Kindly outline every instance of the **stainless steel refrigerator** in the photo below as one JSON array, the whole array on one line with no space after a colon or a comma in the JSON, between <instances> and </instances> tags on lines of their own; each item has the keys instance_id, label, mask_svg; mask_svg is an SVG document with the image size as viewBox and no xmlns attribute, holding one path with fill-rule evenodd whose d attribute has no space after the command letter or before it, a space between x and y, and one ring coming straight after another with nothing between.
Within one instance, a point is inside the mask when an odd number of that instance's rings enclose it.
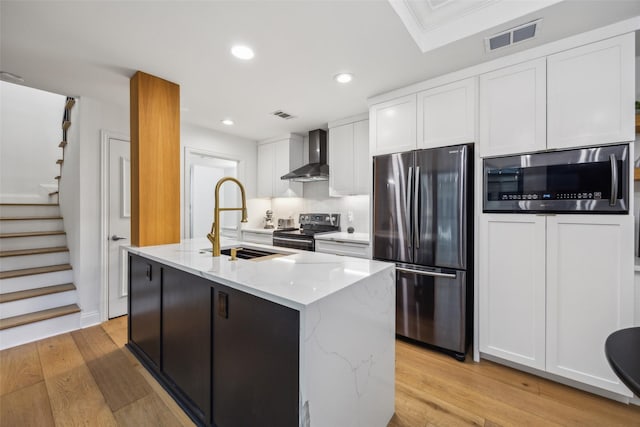
<instances>
[{"instance_id":1,"label":"stainless steel refrigerator","mask_svg":"<svg viewBox=\"0 0 640 427\"><path fill-rule=\"evenodd\" d=\"M373 220L373 258L396 263L396 334L443 349L463 361L472 332L473 226L473 145L457 145L374 157Z\"/></svg>"}]
</instances>

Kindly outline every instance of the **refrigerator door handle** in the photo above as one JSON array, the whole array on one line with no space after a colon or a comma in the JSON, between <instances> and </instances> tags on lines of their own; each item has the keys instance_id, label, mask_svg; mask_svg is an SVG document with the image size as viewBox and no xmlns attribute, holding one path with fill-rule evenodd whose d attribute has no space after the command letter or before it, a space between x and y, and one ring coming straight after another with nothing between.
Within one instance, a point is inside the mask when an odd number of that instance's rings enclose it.
<instances>
[{"instance_id":1,"label":"refrigerator door handle","mask_svg":"<svg viewBox=\"0 0 640 427\"><path fill-rule=\"evenodd\" d=\"M433 272L427 271L417 270L400 267L396 266L396 270L421 275L436 277L449 278L454 279L457 277L456 274L446 273Z\"/></svg>"},{"instance_id":2,"label":"refrigerator door handle","mask_svg":"<svg viewBox=\"0 0 640 427\"><path fill-rule=\"evenodd\" d=\"M420 215L419 211L420 203L420 168L418 165L416 168L414 188L413 207L414 223L414 231L413 229L415 245L416 249L420 249Z\"/></svg>"},{"instance_id":3,"label":"refrigerator door handle","mask_svg":"<svg viewBox=\"0 0 640 427\"><path fill-rule=\"evenodd\" d=\"M409 167L408 169L407 184L405 198L405 218L408 229L408 235L413 236L413 222L411 219L411 214L412 206L411 202L412 200L411 193L412 195L413 173L413 167ZM411 236L408 241L409 248L411 248L412 240Z\"/></svg>"}]
</instances>

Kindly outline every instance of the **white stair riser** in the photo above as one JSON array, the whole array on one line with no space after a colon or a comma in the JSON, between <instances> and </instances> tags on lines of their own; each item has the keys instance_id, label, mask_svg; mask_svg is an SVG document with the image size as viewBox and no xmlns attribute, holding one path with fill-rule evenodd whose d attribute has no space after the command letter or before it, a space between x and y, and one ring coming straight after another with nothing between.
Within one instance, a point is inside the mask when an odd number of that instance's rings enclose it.
<instances>
[{"instance_id":1,"label":"white stair riser","mask_svg":"<svg viewBox=\"0 0 640 427\"><path fill-rule=\"evenodd\" d=\"M39 219L37 220L4 220L0 221L0 233L4 234L7 233L30 232L43 231L62 231L64 226L62 219Z\"/></svg>"},{"instance_id":2,"label":"white stair riser","mask_svg":"<svg viewBox=\"0 0 640 427\"><path fill-rule=\"evenodd\" d=\"M11 278L0 280L0 293L7 293L55 285L69 283L73 283L73 270L64 270L55 272L33 275Z\"/></svg>"},{"instance_id":3,"label":"white stair riser","mask_svg":"<svg viewBox=\"0 0 640 427\"><path fill-rule=\"evenodd\" d=\"M16 316L68 305L77 303L77 294L75 289L68 291L34 297L0 304L0 319L4 319Z\"/></svg>"},{"instance_id":4,"label":"white stair riser","mask_svg":"<svg viewBox=\"0 0 640 427\"><path fill-rule=\"evenodd\" d=\"M43 216L47 217L54 216L61 216L59 206L49 206L45 205L39 206L23 205L2 205L0 208L0 217L39 217Z\"/></svg>"},{"instance_id":5,"label":"white stair riser","mask_svg":"<svg viewBox=\"0 0 640 427\"><path fill-rule=\"evenodd\" d=\"M59 252L40 254L5 257L0 258L0 271L8 271L22 269L41 267L52 265L67 264L69 263L69 254L68 250L63 252Z\"/></svg>"},{"instance_id":6,"label":"white stair riser","mask_svg":"<svg viewBox=\"0 0 640 427\"><path fill-rule=\"evenodd\" d=\"M64 333L80 329L81 323L81 317L79 312L68 315L20 326L3 330L0 331L0 350L2 350Z\"/></svg>"},{"instance_id":7,"label":"white stair riser","mask_svg":"<svg viewBox=\"0 0 640 427\"><path fill-rule=\"evenodd\" d=\"M60 235L54 235L40 236L26 237L4 238L0 239L0 250L4 251L30 249L54 247L66 246L66 237L65 233Z\"/></svg>"}]
</instances>

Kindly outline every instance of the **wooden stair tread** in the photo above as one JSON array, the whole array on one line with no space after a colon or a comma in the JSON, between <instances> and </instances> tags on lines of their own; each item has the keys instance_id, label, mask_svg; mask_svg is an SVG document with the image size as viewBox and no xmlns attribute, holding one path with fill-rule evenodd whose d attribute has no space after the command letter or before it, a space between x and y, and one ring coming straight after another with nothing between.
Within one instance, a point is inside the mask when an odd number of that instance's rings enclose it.
<instances>
[{"instance_id":1,"label":"wooden stair tread","mask_svg":"<svg viewBox=\"0 0 640 427\"><path fill-rule=\"evenodd\" d=\"M49 319L75 313L80 312L80 308L75 304L59 307L40 311L12 317L4 319L0 319L0 330L6 329Z\"/></svg>"},{"instance_id":2,"label":"wooden stair tread","mask_svg":"<svg viewBox=\"0 0 640 427\"><path fill-rule=\"evenodd\" d=\"M0 251L0 258L6 257L44 254L62 252L67 252L70 250L66 247L63 246L59 247L37 248L31 249L14 250Z\"/></svg>"},{"instance_id":3,"label":"wooden stair tread","mask_svg":"<svg viewBox=\"0 0 640 427\"><path fill-rule=\"evenodd\" d=\"M69 110L74 106L76 101L75 100L74 98L68 97L65 104L65 110Z\"/></svg>"},{"instance_id":4,"label":"wooden stair tread","mask_svg":"<svg viewBox=\"0 0 640 427\"><path fill-rule=\"evenodd\" d=\"M0 279L4 279L34 275L69 270L73 269L70 264L59 264L61 265L56 265L41 267L32 268L0 272Z\"/></svg>"},{"instance_id":5,"label":"wooden stair tread","mask_svg":"<svg viewBox=\"0 0 640 427\"><path fill-rule=\"evenodd\" d=\"M77 289L73 283L65 283L67 284L62 284L43 287L8 293L0 294L0 303L10 302L30 298L47 295L74 290Z\"/></svg>"},{"instance_id":6,"label":"wooden stair tread","mask_svg":"<svg viewBox=\"0 0 640 427\"><path fill-rule=\"evenodd\" d=\"M56 164L61 164L65 161L62 159L58 159L56 162Z\"/></svg>"},{"instance_id":7,"label":"wooden stair tread","mask_svg":"<svg viewBox=\"0 0 640 427\"><path fill-rule=\"evenodd\" d=\"M64 121L63 121L62 125L62 129L66 131L70 127L71 123L70 121L66 120Z\"/></svg>"},{"instance_id":8,"label":"wooden stair tread","mask_svg":"<svg viewBox=\"0 0 640 427\"><path fill-rule=\"evenodd\" d=\"M53 191L55 192L50 192L49 195L50 196L56 195L60 193L57 191Z\"/></svg>"},{"instance_id":9,"label":"wooden stair tread","mask_svg":"<svg viewBox=\"0 0 640 427\"><path fill-rule=\"evenodd\" d=\"M33 217L0 217L0 221L7 221L26 220L59 220L64 219L60 216L37 216Z\"/></svg>"},{"instance_id":10,"label":"wooden stair tread","mask_svg":"<svg viewBox=\"0 0 640 427\"><path fill-rule=\"evenodd\" d=\"M63 140L63 141L60 142L58 146L60 148L65 148L68 142Z\"/></svg>"},{"instance_id":11,"label":"wooden stair tread","mask_svg":"<svg viewBox=\"0 0 640 427\"><path fill-rule=\"evenodd\" d=\"M0 207L3 206L59 206L59 204L57 203L0 203Z\"/></svg>"},{"instance_id":12,"label":"wooden stair tread","mask_svg":"<svg viewBox=\"0 0 640 427\"><path fill-rule=\"evenodd\" d=\"M10 233L0 234L0 238L9 238L30 237L48 236L53 235L64 235L67 233L64 231L39 231L35 232L24 232Z\"/></svg>"}]
</instances>

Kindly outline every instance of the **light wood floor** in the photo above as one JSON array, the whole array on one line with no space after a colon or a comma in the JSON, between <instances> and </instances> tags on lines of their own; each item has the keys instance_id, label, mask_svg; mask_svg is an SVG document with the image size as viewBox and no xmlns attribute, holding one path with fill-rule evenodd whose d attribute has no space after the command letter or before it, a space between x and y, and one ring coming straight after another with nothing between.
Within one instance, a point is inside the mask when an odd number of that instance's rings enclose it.
<instances>
[{"instance_id":1,"label":"light wood floor","mask_svg":"<svg viewBox=\"0 0 640 427\"><path fill-rule=\"evenodd\" d=\"M178 406L127 350L124 346L127 336L125 316L100 325L17 347L0 352L0 426L193 426L191 422ZM396 413L388 427L413 427L470 425L491 426L549 426L562 425L585 426L640 426L640 407L621 404L486 361L460 363L449 357L397 340L396 385Z\"/></svg>"}]
</instances>

